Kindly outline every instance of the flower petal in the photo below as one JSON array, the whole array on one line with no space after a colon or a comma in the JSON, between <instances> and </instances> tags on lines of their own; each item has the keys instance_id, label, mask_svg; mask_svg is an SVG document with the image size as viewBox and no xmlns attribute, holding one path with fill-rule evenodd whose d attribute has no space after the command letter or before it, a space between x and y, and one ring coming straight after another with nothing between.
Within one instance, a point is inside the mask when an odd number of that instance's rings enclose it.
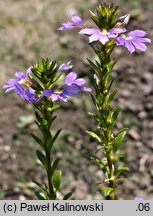
<instances>
[{"instance_id":1,"label":"flower petal","mask_svg":"<svg viewBox=\"0 0 153 216\"><path fill-rule=\"evenodd\" d=\"M151 43L151 40L148 38L137 38L136 40L143 43Z\"/></svg>"},{"instance_id":2,"label":"flower petal","mask_svg":"<svg viewBox=\"0 0 153 216\"><path fill-rule=\"evenodd\" d=\"M106 44L109 40L108 36L105 35L101 35L99 40L103 45Z\"/></svg>"},{"instance_id":3,"label":"flower petal","mask_svg":"<svg viewBox=\"0 0 153 216\"><path fill-rule=\"evenodd\" d=\"M25 75L23 72L16 72L15 75L18 79L25 79L26 76Z\"/></svg>"},{"instance_id":4,"label":"flower petal","mask_svg":"<svg viewBox=\"0 0 153 216\"><path fill-rule=\"evenodd\" d=\"M62 93L58 95L60 96L59 97L62 101L67 102L68 98L67 100L67 96Z\"/></svg>"},{"instance_id":5,"label":"flower petal","mask_svg":"<svg viewBox=\"0 0 153 216\"><path fill-rule=\"evenodd\" d=\"M70 72L66 77L65 80L65 84L70 85L76 80L77 76L78 75L74 72Z\"/></svg>"},{"instance_id":6,"label":"flower petal","mask_svg":"<svg viewBox=\"0 0 153 216\"><path fill-rule=\"evenodd\" d=\"M88 92L92 92L92 89L87 87L83 87L83 89L81 90Z\"/></svg>"},{"instance_id":7,"label":"flower petal","mask_svg":"<svg viewBox=\"0 0 153 216\"><path fill-rule=\"evenodd\" d=\"M134 41L132 41L133 45L137 48L135 49L138 49L144 52L145 50L146 52L147 47L144 43L137 41L132 40Z\"/></svg>"},{"instance_id":8,"label":"flower petal","mask_svg":"<svg viewBox=\"0 0 153 216\"><path fill-rule=\"evenodd\" d=\"M82 78L78 78L80 79L77 79L72 83L80 86L86 83L86 80Z\"/></svg>"},{"instance_id":9,"label":"flower petal","mask_svg":"<svg viewBox=\"0 0 153 216\"><path fill-rule=\"evenodd\" d=\"M78 26L82 26L83 24L83 22L81 18L75 15L72 15L71 18L72 22L76 25Z\"/></svg>"},{"instance_id":10,"label":"flower petal","mask_svg":"<svg viewBox=\"0 0 153 216\"><path fill-rule=\"evenodd\" d=\"M86 28L82 29L79 33L80 34L85 34L89 35L96 34L99 32L100 32L98 28Z\"/></svg>"},{"instance_id":11,"label":"flower petal","mask_svg":"<svg viewBox=\"0 0 153 216\"><path fill-rule=\"evenodd\" d=\"M51 96L53 94L53 90L49 89L46 89L44 90L42 95L45 96Z\"/></svg>"},{"instance_id":12,"label":"flower petal","mask_svg":"<svg viewBox=\"0 0 153 216\"><path fill-rule=\"evenodd\" d=\"M96 33L98 34L94 34L89 37L89 43L91 43L95 41L98 41L100 37L100 34Z\"/></svg>"},{"instance_id":13,"label":"flower petal","mask_svg":"<svg viewBox=\"0 0 153 216\"><path fill-rule=\"evenodd\" d=\"M52 101L57 101L59 97L58 94L54 93L52 93L50 97L51 97Z\"/></svg>"},{"instance_id":14,"label":"flower petal","mask_svg":"<svg viewBox=\"0 0 153 216\"><path fill-rule=\"evenodd\" d=\"M125 40L125 46L131 54L132 53L135 51L135 48L130 40Z\"/></svg>"},{"instance_id":15,"label":"flower petal","mask_svg":"<svg viewBox=\"0 0 153 216\"><path fill-rule=\"evenodd\" d=\"M63 85L63 89L62 87L64 95L66 91L66 94L69 93L67 94L71 93L69 94L74 93L75 93L79 92L81 87L77 85L69 85L71 86L65 85L64 87Z\"/></svg>"},{"instance_id":16,"label":"flower petal","mask_svg":"<svg viewBox=\"0 0 153 216\"><path fill-rule=\"evenodd\" d=\"M108 32L118 34L128 31L124 28L114 28L112 29Z\"/></svg>"},{"instance_id":17,"label":"flower petal","mask_svg":"<svg viewBox=\"0 0 153 216\"><path fill-rule=\"evenodd\" d=\"M126 35L133 37L142 37L146 35L147 33L145 31L139 30L135 30L130 32Z\"/></svg>"},{"instance_id":18,"label":"flower petal","mask_svg":"<svg viewBox=\"0 0 153 216\"><path fill-rule=\"evenodd\" d=\"M119 45L124 46L125 42L125 39L121 36L120 36L116 38L116 42L118 46L121 46Z\"/></svg>"}]
</instances>

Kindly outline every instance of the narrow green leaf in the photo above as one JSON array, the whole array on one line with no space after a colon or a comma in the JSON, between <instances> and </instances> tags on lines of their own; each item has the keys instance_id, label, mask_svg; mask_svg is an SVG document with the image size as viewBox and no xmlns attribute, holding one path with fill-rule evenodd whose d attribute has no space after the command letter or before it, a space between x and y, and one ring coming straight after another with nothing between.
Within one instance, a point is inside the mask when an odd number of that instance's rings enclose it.
<instances>
[{"instance_id":1,"label":"narrow green leaf","mask_svg":"<svg viewBox=\"0 0 153 216\"><path fill-rule=\"evenodd\" d=\"M59 187L60 187L61 179L62 172L60 170L56 170L58 171L55 171L55 173L53 177L53 184L56 191L58 191Z\"/></svg>"},{"instance_id":2,"label":"narrow green leaf","mask_svg":"<svg viewBox=\"0 0 153 216\"><path fill-rule=\"evenodd\" d=\"M95 106L96 106L96 100L95 96L91 94L91 98Z\"/></svg>"},{"instance_id":3,"label":"narrow green leaf","mask_svg":"<svg viewBox=\"0 0 153 216\"><path fill-rule=\"evenodd\" d=\"M111 61L108 65L109 70L112 71L113 67L114 67L118 60L114 60L116 61Z\"/></svg>"},{"instance_id":4,"label":"narrow green leaf","mask_svg":"<svg viewBox=\"0 0 153 216\"><path fill-rule=\"evenodd\" d=\"M36 150L36 153L37 157L44 167L47 168L47 161L45 156L40 150Z\"/></svg>"},{"instance_id":5,"label":"narrow green leaf","mask_svg":"<svg viewBox=\"0 0 153 216\"><path fill-rule=\"evenodd\" d=\"M41 123L42 119L38 112L36 111L35 110L35 115L38 122Z\"/></svg>"},{"instance_id":6,"label":"narrow green leaf","mask_svg":"<svg viewBox=\"0 0 153 216\"><path fill-rule=\"evenodd\" d=\"M47 199L44 193L37 191L35 193L36 197L40 200L47 200Z\"/></svg>"},{"instance_id":7,"label":"narrow green leaf","mask_svg":"<svg viewBox=\"0 0 153 216\"><path fill-rule=\"evenodd\" d=\"M72 191L70 192L63 197L63 200L68 200L72 195L74 191Z\"/></svg>"},{"instance_id":8,"label":"narrow green leaf","mask_svg":"<svg viewBox=\"0 0 153 216\"><path fill-rule=\"evenodd\" d=\"M42 187L41 183L38 182L34 180L31 182L34 182L37 186L41 188Z\"/></svg>"},{"instance_id":9,"label":"narrow green leaf","mask_svg":"<svg viewBox=\"0 0 153 216\"><path fill-rule=\"evenodd\" d=\"M89 157L91 158L89 159L96 161L99 165L101 161L100 160L97 156L93 155Z\"/></svg>"},{"instance_id":10,"label":"narrow green leaf","mask_svg":"<svg viewBox=\"0 0 153 216\"><path fill-rule=\"evenodd\" d=\"M52 139L53 144L54 143L62 130L63 129L59 129L55 134Z\"/></svg>"},{"instance_id":11,"label":"narrow green leaf","mask_svg":"<svg viewBox=\"0 0 153 216\"><path fill-rule=\"evenodd\" d=\"M91 61L91 60L87 58L88 61L93 68L93 69L97 71L98 69L97 65Z\"/></svg>"},{"instance_id":12,"label":"narrow green leaf","mask_svg":"<svg viewBox=\"0 0 153 216\"><path fill-rule=\"evenodd\" d=\"M130 169L126 166L124 166L118 170L115 175L116 177L116 178L120 176L123 172L128 171Z\"/></svg>"},{"instance_id":13,"label":"narrow green leaf","mask_svg":"<svg viewBox=\"0 0 153 216\"><path fill-rule=\"evenodd\" d=\"M116 108L114 111L112 116L114 121L116 121L117 118L121 110L121 108L119 106L117 107Z\"/></svg>"},{"instance_id":14,"label":"narrow green leaf","mask_svg":"<svg viewBox=\"0 0 153 216\"><path fill-rule=\"evenodd\" d=\"M56 169L57 169L59 161L60 161L60 158L57 158L53 163L51 169L51 175L53 176Z\"/></svg>"},{"instance_id":15,"label":"narrow green leaf","mask_svg":"<svg viewBox=\"0 0 153 216\"><path fill-rule=\"evenodd\" d=\"M109 187L104 187L106 188L101 188L100 190L104 196L105 197L107 197L113 190L113 188Z\"/></svg>"},{"instance_id":16,"label":"narrow green leaf","mask_svg":"<svg viewBox=\"0 0 153 216\"><path fill-rule=\"evenodd\" d=\"M122 143L123 139L126 134L127 130L126 128L122 129L115 137L115 139L113 145L113 151L116 152L120 147Z\"/></svg>"},{"instance_id":17,"label":"narrow green leaf","mask_svg":"<svg viewBox=\"0 0 153 216\"><path fill-rule=\"evenodd\" d=\"M87 135L88 134L93 138L100 143L101 143L101 140L99 136L94 132L90 131L86 131Z\"/></svg>"},{"instance_id":18,"label":"narrow green leaf","mask_svg":"<svg viewBox=\"0 0 153 216\"><path fill-rule=\"evenodd\" d=\"M44 89L44 86L40 79L33 73L29 75L33 78L31 79L33 79L39 84L42 89Z\"/></svg>"},{"instance_id":19,"label":"narrow green leaf","mask_svg":"<svg viewBox=\"0 0 153 216\"><path fill-rule=\"evenodd\" d=\"M54 111L58 109L59 109L60 105L54 105L50 111Z\"/></svg>"},{"instance_id":20,"label":"narrow green leaf","mask_svg":"<svg viewBox=\"0 0 153 216\"><path fill-rule=\"evenodd\" d=\"M117 92L118 91L114 91L109 95L108 102L109 104L114 98Z\"/></svg>"},{"instance_id":21,"label":"narrow green leaf","mask_svg":"<svg viewBox=\"0 0 153 216\"><path fill-rule=\"evenodd\" d=\"M43 146L44 148L43 143L40 138L39 139L36 135L32 134L31 135L36 142L43 148Z\"/></svg>"}]
</instances>

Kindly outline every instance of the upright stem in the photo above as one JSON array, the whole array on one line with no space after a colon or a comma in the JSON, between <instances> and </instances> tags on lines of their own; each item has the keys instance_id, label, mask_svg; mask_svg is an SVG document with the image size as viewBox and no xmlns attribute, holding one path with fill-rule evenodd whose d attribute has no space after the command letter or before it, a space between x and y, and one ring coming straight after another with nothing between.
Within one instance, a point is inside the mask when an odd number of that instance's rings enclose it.
<instances>
[{"instance_id":1,"label":"upright stem","mask_svg":"<svg viewBox=\"0 0 153 216\"><path fill-rule=\"evenodd\" d=\"M115 186L113 177L114 177L113 163L111 159L111 154L112 153L108 152L106 154L108 166L109 168L109 180L110 178L108 185L109 187L113 188L113 191L108 195L107 199L110 200L114 200L115 198Z\"/></svg>"},{"instance_id":2,"label":"upright stem","mask_svg":"<svg viewBox=\"0 0 153 216\"><path fill-rule=\"evenodd\" d=\"M53 111L49 112L51 111L48 110L53 108L53 103L46 98L45 102L45 106L42 106L40 110L42 114L43 120L42 125L43 123L43 138L44 142L43 147L45 153L46 163L46 170L48 182L48 196L50 200L55 200L56 198L56 193L54 192L54 188L52 180L53 175L52 171L51 160L51 147L49 147L49 141L51 144L52 140L52 136L50 132L50 128L52 124L53 115ZM49 134L50 135L47 140L47 134Z\"/></svg>"},{"instance_id":3,"label":"upright stem","mask_svg":"<svg viewBox=\"0 0 153 216\"><path fill-rule=\"evenodd\" d=\"M46 169L48 181L49 191L49 195L50 199L54 199L54 195L53 197L54 191L52 183L51 172L51 164L50 151L49 153L47 149L46 148L45 153L47 161L47 171Z\"/></svg>"},{"instance_id":4,"label":"upright stem","mask_svg":"<svg viewBox=\"0 0 153 216\"><path fill-rule=\"evenodd\" d=\"M101 124L102 132L102 139L101 146L105 145L104 149L106 154L107 166L108 171L107 174L108 177L107 182L109 188L112 188L112 190L106 198L110 200L114 200L115 198L115 187L114 168L114 163L112 157L112 151L110 147L112 144L112 138L111 136L112 132L112 128L109 128L108 124L108 120L111 112L110 102L112 101L106 103L106 102L108 98L108 94L110 89L108 89L109 80L111 69L110 65L111 61L110 55L111 53L106 46L102 47L101 51L97 50L92 46L92 47L96 54L99 58L99 65L96 72L98 73L98 82L95 97L97 102L96 107L96 109L99 113L99 114L102 118ZM97 107L101 107L99 108L97 110Z\"/></svg>"}]
</instances>

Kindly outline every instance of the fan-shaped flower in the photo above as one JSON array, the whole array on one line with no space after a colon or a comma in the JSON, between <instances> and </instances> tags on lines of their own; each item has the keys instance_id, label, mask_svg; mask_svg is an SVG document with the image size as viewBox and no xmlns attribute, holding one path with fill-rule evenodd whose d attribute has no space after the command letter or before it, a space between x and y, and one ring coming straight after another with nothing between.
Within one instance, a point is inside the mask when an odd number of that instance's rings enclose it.
<instances>
[{"instance_id":1,"label":"fan-shaped flower","mask_svg":"<svg viewBox=\"0 0 153 216\"><path fill-rule=\"evenodd\" d=\"M14 90L16 91L16 86L17 84L22 86L23 85L28 86L28 88L31 84L29 79L29 75L31 72L31 68L28 68L27 73L25 74L22 72L16 72L15 75L16 78L15 79L11 79L7 80L6 85L4 85L3 89L7 89L5 91L6 93Z\"/></svg>"},{"instance_id":2,"label":"fan-shaped flower","mask_svg":"<svg viewBox=\"0 0 153 216\"><path fill-rule=\"evenodd\" d=\"M95 41L100 41L103 45L107 43L110 39L111 38L115 38L120 34L126 31L126 29L124 28L113 28L109 30L103 29L102 31L98 28L85 28L83 29L78 33L87 35L91 36L89 38L89 43L91 43Z\"/></svg>"},{"instance_id":3,"label":"fan-shaped flower","mask_svg":"<svg viewBox=\"0 0 153 216\"><path fill-rule=\"evenodd\" d=\"M143 51L143 52L146 51L147 47L145 44L146 43L151 43L151 40L149 38L145 38L146 32L141 30L133 30L135 31L131 31L125 35L125 34L120 35L117 39L116 37L116 42L118 46L123 46L127 48L130 53L132 53L136 51L136 49Z\"/></svg>"}]
</instances>

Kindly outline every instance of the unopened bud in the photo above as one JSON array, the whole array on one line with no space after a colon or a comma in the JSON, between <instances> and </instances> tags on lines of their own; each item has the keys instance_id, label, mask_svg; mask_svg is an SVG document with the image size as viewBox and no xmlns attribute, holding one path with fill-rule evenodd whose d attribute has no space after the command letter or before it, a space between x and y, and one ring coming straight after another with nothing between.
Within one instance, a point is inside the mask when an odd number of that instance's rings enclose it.
<instances>
[{"instance_id":1,"label":"unopened bud","mask_svg":"<svg viewBox=\"0 0 153 216\"><path fill-rule=\"evenodd\" d=\"M126 14L126 15L120 17L117 21L116 26L118 27L123 26L127 24L128 24L130 18L130 14Z\"/></svg>"}]
</instances>

